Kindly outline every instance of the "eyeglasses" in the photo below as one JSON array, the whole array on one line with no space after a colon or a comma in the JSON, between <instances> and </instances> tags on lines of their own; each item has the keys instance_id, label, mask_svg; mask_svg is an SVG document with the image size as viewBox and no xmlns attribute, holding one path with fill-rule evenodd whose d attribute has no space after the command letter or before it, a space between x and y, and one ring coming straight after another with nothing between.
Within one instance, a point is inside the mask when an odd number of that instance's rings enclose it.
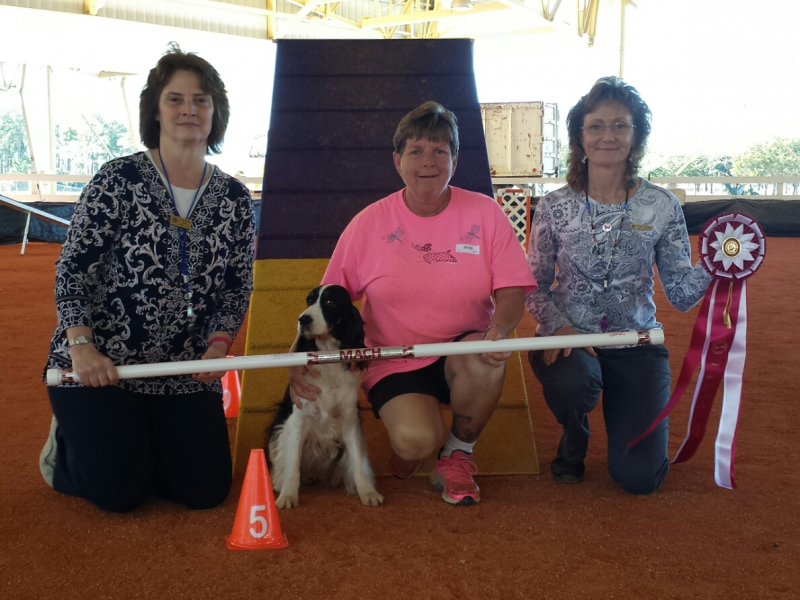
<instances>
[{"instance_id":1,"label":"eyeglasses","mask_svg":"<svg viewBox=\"0 0 800 600\"><path fill-rule=\"evenodd\" d=\"M636 127L634 124L623 122L617 122L610 125L606 125L598 123L593 123L587 126L581 127L581 129L587 134L591 136L598 136L603 135L606 130L610 129L612 133L615 137L623 137Z\"/></svg>"}]
</instances>

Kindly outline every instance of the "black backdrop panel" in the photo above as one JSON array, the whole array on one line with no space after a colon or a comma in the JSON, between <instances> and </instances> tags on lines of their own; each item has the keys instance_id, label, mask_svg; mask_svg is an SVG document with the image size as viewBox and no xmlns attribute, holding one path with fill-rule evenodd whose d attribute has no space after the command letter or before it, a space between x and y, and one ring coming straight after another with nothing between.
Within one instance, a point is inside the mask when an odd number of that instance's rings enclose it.
<instances>
[{"instance_id":1,"label":"black backdrop panel","mask_svg":"<svg viewBox=\"0 0 800 600\"><path fill-rule=\"evenodd\" d=\"M269 152L279 152L289 150L306 150L310 148L319 148L329 151L344 149L379 149L383 154L386 162L392 163L392 140L398 123L408 110L396 111L336 111L314 112L281 112L281 128L285 134L281 139L272 138L269 145ZM462 150L478 150L484 142L481 120L468 119L467 122L459 122L459 137ZM330 121L336 123L336 127L331 127Z\"/></svg>"},{"instance_id":2,"label":"black backdrop panel","mask_svg":"<svg viewBox=\"0 0 800 600\"><path fill-rule=\"evenodd\" d=\"M454 112L459 120L460 148L458 168L451 184L489 195L493 194L472 62L472 40L279 40L278 46L257 248L257 259L290 259L329 258L343 229L354 215L369 204L403 187L392 162L392 136L401 117L427 100L435 100Z\"/></svg>"},{"instance_id":3,"label":"black backdrop panel","mask_svg":"<svg viewBox=\"0 0 800 600\"><path fill-rule=\"evenodd\" d=\"M280 94L273 93L273 110L323 111L347 108L354 111L390 110L408 112L406 106L409 91L413 90L414 97L429 98L451 98L447 107L454 111L470 109L477 100L474 76L470 74L471 81L464 75L444 74L359 76L342 75L325 77L311 77L291 76L280 79L281 87ZM406 42L415 47L414 42Z\"/></svg>"},{"instance_id":4,"label":"black backdrop panel","mask_svg":"<svg viewBox=\"0 0 800 600\"><path fill-rule=\"evenodd\" d=\"M759 222L765 234L772 237L800 237L800 201L792 200L771 200L743 199L726 199L686 203L683 208L688 230L692 234L699 234L706 222L715 216L732 212L737 212L745 214Z\"/></svg>"},{"instance_id":5,"label":"black backdrop panel","mask_svg":"<svg viewBox=\"0 0 800 600\"><path fill-rule=\"evenodd\" d=\"M331 40L278 40L279 50L286 51L276 64L276 77L307 75L313 76L410 74L415 75L423 73L473 75L472 46L470 40L365 40L353 41Z\"/></svg>"}]
</instances>

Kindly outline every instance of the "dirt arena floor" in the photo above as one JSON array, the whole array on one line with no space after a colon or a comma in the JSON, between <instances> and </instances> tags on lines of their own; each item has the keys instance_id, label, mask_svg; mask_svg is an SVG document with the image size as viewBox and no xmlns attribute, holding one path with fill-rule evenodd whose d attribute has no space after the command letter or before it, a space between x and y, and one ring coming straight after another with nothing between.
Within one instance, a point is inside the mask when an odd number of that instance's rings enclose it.
<instances>
[{"instance_id":1,"label":"dirt arena floor","mask_svg":"<svg viewBox=\"0 0 800 600\"><path fill-rule=\"evenodd\" d=\"M339 489L303 489L301 507L280 514L282 529L289 541L288 549L241 552L227 550L223 537L231 532L242 482L238 480L225 504L214 510L194 513L157 499L132 514L104 514L85 501L57 494L43 482L38 469L38 455L48 433L51 412L41 375L55 321L52 286L59 245L32 243L21 257L19 244L0 248L0 598L117 599L130 598L415 599L800 599L800 507L798 351L794 337L800 324L797 275L800 270L800 239L770 239L764 267L750 280L748 350L736 462L737 490L720 489L714 482L713 448L719 399L703 444L692 461L675 466L659 491L649 497L627 496L610 480L605 467L605 438L599 409L590 417L595 433L590 446L585 483L578 486L557 485L547 476L481 477L482 503L467 509L447 506L426 479L381 478L377 485L387 500L382 508L368 508ZM547 473L560 433L526 364L525 372L542 472ZM660 291L657 299L675 379L688 346L697 309L684 315L670 308ZM686 398L673 414L669 449L675 453L685 431L689 406ZM533 336L534 322L527 315L519 329L520 336ZM236 354L243 353L243 334L233 347Z\"/></svg>"}]
</instances>

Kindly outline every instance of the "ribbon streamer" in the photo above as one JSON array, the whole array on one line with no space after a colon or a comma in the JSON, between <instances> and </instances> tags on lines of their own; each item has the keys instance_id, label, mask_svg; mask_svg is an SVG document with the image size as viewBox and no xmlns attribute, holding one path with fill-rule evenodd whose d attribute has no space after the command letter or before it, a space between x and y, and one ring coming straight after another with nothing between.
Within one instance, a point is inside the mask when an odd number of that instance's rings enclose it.
<instances>
[{"instance_id":1,"label":"ribbon streamer","mask_svg":"<svg viewBox=\"0 0 800 600\"><path fill-rule=\"evenodd\" d=\"M672 463L686 462L694 455L704 436L719 384L724 381L722 412L715 447L715 480L719 486L731 489L736 487L734 475L735 444L741 401L742 381L746 352L746 330L747 316L746 281L762 264L765 253L765 238L759 224L745 214L730 213L711 220L704 226L699 239L700 261L714 278L707 291L694 326L690 345L674 390L667 405L645 432L630 442L629 450L652 432L671 412L686 392L693 374L699 366L700 370L692 401L686 436Z\"/></svg>"}]
</instances>

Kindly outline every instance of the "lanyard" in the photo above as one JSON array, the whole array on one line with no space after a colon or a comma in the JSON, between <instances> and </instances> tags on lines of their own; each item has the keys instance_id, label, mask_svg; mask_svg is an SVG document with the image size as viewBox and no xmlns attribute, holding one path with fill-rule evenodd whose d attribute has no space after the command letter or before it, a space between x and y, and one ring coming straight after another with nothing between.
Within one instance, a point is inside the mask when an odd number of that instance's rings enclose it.
<instances>
[{"instance_id":1,"label":"lanyard","mask_svg":"<svg viewBox=\"0 0 800 600\"><path fill-rule=\"evenodd\" d=\"M181 255L181 269L182 279L184 286L184 298L187 304L187 316L192 323L195 317L191 301L192 295L189 286L189 277L187 251L187 231L192 227L192 221L188 218L192 213L196 204L207 170L207 163L204 163L204 169L194 197L187 213L187 218L181 218L177 206L169 177L160 150L159 151L159 158L168 187L170 199L172 203L174 214L170 219L170 223L179 228L179 240Z\"/></svg>"},{"instance_id":2,"label":"lanyard","mask_svg":"<svg viewBox=\"0 0 800 600\"><path fill-rule=\"evenodd\" d=\"M623 212L604 271L603 292L603 303L604 313L607 300L607 295L608 285L611 274L611 265L616 252L626 216L627 216L629 204L629 199L626 192L626 198L623 207ZM591 233L594 243L596 253L598 257L602 257L599 245L596 236L596 231L592 212L587 193L585 193L585 202L586 208L590 221ZM601 330L604 334L610 325L607 316L603 314L600 323ZM604 223L602 227L603 231L609 234L609 240L613 226L609 223Z\"/></svg>"}]
</instances>

